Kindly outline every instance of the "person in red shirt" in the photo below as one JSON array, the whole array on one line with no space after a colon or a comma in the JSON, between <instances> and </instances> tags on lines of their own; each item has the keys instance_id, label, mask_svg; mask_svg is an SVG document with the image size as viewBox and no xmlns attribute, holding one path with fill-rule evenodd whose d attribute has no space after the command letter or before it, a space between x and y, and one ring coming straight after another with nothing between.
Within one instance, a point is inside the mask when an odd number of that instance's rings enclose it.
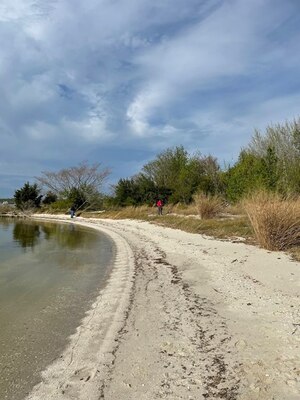
<instances>
[{"instance_id":1,"label":"person in red shirt","mask_svg":"<svg viewBox=\"0 0 300 400\"><path fill-rule=\"evenodd\" d=\"M163 207L163 201L159 199L156 203L156 205L158 208L158 215L162 215Z\"/></svg>"}]
</instances>

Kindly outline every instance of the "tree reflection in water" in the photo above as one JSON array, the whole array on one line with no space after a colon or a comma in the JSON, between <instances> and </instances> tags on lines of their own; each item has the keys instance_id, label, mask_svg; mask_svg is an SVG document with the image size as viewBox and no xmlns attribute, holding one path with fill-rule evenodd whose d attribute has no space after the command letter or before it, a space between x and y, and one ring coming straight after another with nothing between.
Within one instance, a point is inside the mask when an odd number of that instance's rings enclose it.
<instances>
[{"instance_id":1,"label":"tree reflection in water","mask_svg":"<svg viewBox=\"0 0 300 400\"><path fill-rule=\"evenodd\" d=\"M0 399L21 399L40 378L39 371L44 370L63 350L69 341L69 337L75 332L86 312L92 305L99 293L100 288L104 286L114 259L114 245L107 236L90 228L85 228L69 220L65 223L50 222L22 218L8 219L0 218L0 363L1 367L0 382Z\"/></svg>"},{"instance_id":2,"label":"tree reflection in water","mask_svg":"<svg viewBox=\"0 0 300 400\"><path fill-rule=\"evenodd\" d=\"M15 219L14 218L6 217L0 217L0 225L3 229L4 230L6 231L7 230L11 227L12 222L15 222Z\"/></svg>"},{"instance_id":3,"label":"tree reflection in water","mask_svg":"<svg viewBox=\"0 0 300 400\"><path fill-rule=\"evenodd\" d=\"M79 229L73 224L60 224L23 220L14 220L13 235L13 239L21 245L23 249L29 248L33 249L39 242L41 239L54 240L60 247L72 250L79 248L82 249L91 247L96 240L99 240L96 235L87 235L87 231L84 229ZM0 220L1 226L6 224L4 220ZM10 221L6 223L11 224L12 220Z\"/></svg>"},{"instance_id":4,"label":"tree reflection in water","mask_svg":"<svg viewBox=\"0 0 300 400\"><path fill-rule=\"evenodd\" d=\"M23 248L29 248L27 247L33 248L38 242L41 234L39 225L33 222L24 221L20 222L16 221L13 230L13 236L14 240L18 242L21 246Z\"/></svg>"},{"instance_id":5,"label":"tree reflection in water","mask_svg":"<svg viewBox=\"0 0 300 400\"><path fill-rule=\"evenodd\" d=\"M66 248L73 250L78 248L82 249L90 246L94 240L97 240L97 237L93 235L87 235L87 233L83 228L79 229L73 224L63 224L43 223L41 226L41 230L42 230L47 240L51 239L55 239L56 241L61 247Z\"/></svg>"}]
</instances>

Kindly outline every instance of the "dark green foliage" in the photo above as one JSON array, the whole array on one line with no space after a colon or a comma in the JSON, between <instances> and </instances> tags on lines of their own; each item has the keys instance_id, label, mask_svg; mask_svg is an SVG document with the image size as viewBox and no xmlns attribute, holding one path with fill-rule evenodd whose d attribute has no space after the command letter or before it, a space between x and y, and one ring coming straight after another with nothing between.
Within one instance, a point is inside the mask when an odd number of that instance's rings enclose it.
<instances>
[{"instance_id":1,"label":"dark green foliage","mask_svg":"<svg viewBox=\"0 0 300 400\"><path fill-rule=\"evenodd\" d=\"M14 197L16 206L19 209L24 209L35 208L40 207L40 206L42 195L40 195L40 190L36 184L30 185L29 182L25 183L23 187L15 191Z\"/></svg>"},{"instance_id":2,"label":"dark green foliage","mask_svg":"<svg viewBox=\"0 0 300 400\"><path fill-rule=\"evenodd\" d=\"M13 233L13 237L15 241L19 242L20 245L24 248L30 247L33 248L37 243L39 239L40 235L40 227L37 225L33 223L21 221L23 222L21 223L16 222L14 226Z\"/></svg>"},{"instance_id":3,"label":"dark green foliage","mask_svg":"<svg viewBox=\"0 0 300 400\"><path fill-rule=\"evenodd\" d=\"M115 203L116 205L123 206L134 205L135 201L134 195L135 191L133 179L120 179L116 185L115 188L115 197L114 195Z\"/></svg>"},{"instance_id":4,"label":"dark green foliage","mask_svg":"<svg viewBox=\"0 0 300 400\"><path fill-rule=\"evenodd\" d=\"M278 170L278 158L275 153L275 149L271 147L268 147L267 152L267 153L261 160L261 169L263 180L264 187L268 190L272 191L276 190L279 177Z\"/></svg>"},{"instance_id":5,"label":"dark green foliage","mask_svg":"<svg viewBox=\"0 0 300 400\"><path fill-rule=\"evenodd\" d=\"M206 193L214 194L219 193L222 189L220 173L220 168L216 159L211 156L206 157L198 155L191 156L181 145L180 147L170 148L158 155L156 159L150 162L143 167L143 171L148 178L153 182L160 192L163 190L168 193L168 202L175 203L181 202L187 204L191 201L193 194L200 189Z\"/></svg>"},{"instance_id":6,"label":"dark green foliage","mask_svg":"<svg viewBox=\"0 0 300 400\"><path fill-rule=\"evenodd\" d=\"M240 200L243 196L251 191L263 186L262 166L261 159L245 151L242 151L237 162L233 167L229 168L225 175L226 196L229 200L234 202Z\"/></svg>"},{"instance_id":7,"label":"dark green foliage","mask_svg":"<svg viewBox=\"0 0 300 400\"><path fill-rule=\"evenodd\" d=\"M210 156L204 157L197 155L191 156L181 145L180 147L170 148L158 155L155 159L144 166L141 173L131 178L124 179L120 179L115 188L114 199L116 205L122 206L147 204L152 205L160 198L166 203L176 203L181 202L187 204L191 201L194 193L199 189L208 194L218 194L222 189L221 171L216 159Z\"/></svg>"},{"instance_id":8,"label":"dark green foliage","mask_svg":"<svg viewBox=\"0 0 300 400\"><path fill-rule=\"evenodd\" d=\"M255 190L262 189L270 191L276 191L279 177L278 172L278 159L273 148L269 147L265 156L264 157L260 157L254 154L244 150L241 152L237 163L224 174L227 198L231 201L239 201L243 196L248 194Z\"/></svg>"},{"instance_id":9,"label":"dark green foliage","mask_svg":"<svg viewBox=\"0 0 300 400\"><path fill-rule=\"evenodd\" d=\"M151 161L143 167L143 172L148 179L153 182L158 193L159 188L168 191L170 194L169 202L188 201L185 189L182 187L184 183L188 183L188 174L187 170L188 158L188 153L181 145L180 147L170 148L158 155L155 160Z\"/></svg>"},{"instance_id":10,"label":"dark green foliage","mask_svg":"<svg viewBox=\"0 0 300 400\"><path fill-rule=\"evenodd\" d=\"M114 204L120 206L135 206L143 204L151 205L155 204L158 197L159 197L165 200L170 193L166 188L160 188L155 185L153 181L142 173L132 178L120 179L115 187Z\"/></svg>"},{"instance_id":11,"label":"dark green foliage","mask_svg":"<svg viewBox=\"0 0 300 400\"><path fill-rule=\"evenodd\" d=\"M283 194L300 194L300 118L296 120L282 124L271 125L266 128L264 135L258 131L255 132L250 143L247 148L247 152L266 161L263 167L265 175L265 183L270 190L276 190Z\"/></svg>"},{"instance_id":12,"label":"dark green foliage","mask_svg":"<svg viewBox=\"0 0 300 400\"><path fill-rule=\"evenodd\" d=\"M222 179L222 172L216 158L215 158L210 155L208 156L199 156L191 158L189 162L189 166L190 174L192 177L193 183L191 189L193 195L196 191L200 191L208 195L213 195L222 194L224 190L224 185Z\"/></svg>"},{"instance_id":13,"label":"dark green foliage","mask_svg":"<svg viewBox=\"0 0 300 400\"><path fill-rule=\"evenodd\" d=\"M56 212L60 211L61 212L65 212L69 210L72 205L72 203L70 200L66 199L58 199L58 200L50 204L50 208L51 210Z\"/></svg>"},{"instance_id":14,"label":"dark green foliage","mask_svg":"<svg viewBox=\"0 0 300 400\"><path fill-rule=\"evenodd\" d=\"M74 187L70 189L67 195L67 199L69 202L76 210L79 209L85 205L87 201L84 191Z\"/></svg>"},{"instance_id":15,"label":"dark green foliage","mask_svg":"<svg viewBox=\"0 0 300 400\"><path fill-rule=\"evenodd\" d=\"M165 196L164 193L160 193L158 188L155 186L154 182L145 175L141 173L140 173L133 178L135 192L134 197L136 200L137 204L142 204L153 205L155 202L158 196Z\"/></svg>"},{"instance_id":16,"label":"dark green foliage","mask_svg":"<svg viewBox=\"0 0 300 400\"><path fill-rule=\"evenodd\" d=\"M48 205L55 202L56 200L57 202L57 195L50 191L49 192L48 191L43 199L43 204Z\"/></svg>"}]
</instances>

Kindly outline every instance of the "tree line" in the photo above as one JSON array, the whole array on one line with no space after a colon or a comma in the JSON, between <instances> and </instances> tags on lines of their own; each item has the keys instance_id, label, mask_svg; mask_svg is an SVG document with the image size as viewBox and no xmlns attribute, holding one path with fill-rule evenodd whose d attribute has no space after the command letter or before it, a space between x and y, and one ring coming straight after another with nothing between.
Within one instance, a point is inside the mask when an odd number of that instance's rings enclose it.
<instances>
[{"instance_id":1,"label":"tree line","mask_svg":"<svg viewBox=\"0 0 300 400\"><path fill-rule=\"evenodd\" d=\"M109 170L101 167L100 162L90 165L86 162L82 162L78 166L62 169L57 172L47 171L42 172L41 176L36 177L36 183L32 184L26 182L23 187L15 191L14 196L16 207L23 210L45 206L50 206L55 209L59 210L63 210L67 208L73 207L77 210L86 210L90 208L99 208L102 204L103 196L101 191L104 180L109 174Z\"/></svg>"},{"instance_id":2,"label":"tree line","mask_svg":"<svg viewBox=\"0 0 300 400\"><path fill-rule=\"evenodd\" d=\"M141 171L131 177L121 179L113 186L111 195L102 194L103 183L110 171L99 164L90 165L82 162L79 166L65 169L55 172L44 171L35 184L31 185L27 182L23 187L15 192L15 202L18 208L30 206L38 207L42 204L60 208L68 207L72 205L77 209L97 209L113 206L136 206L144 204L152 205L159 198L169 203L190 203L196 193L203 193L207 195L217 195L223 197L226 201L234 203L253 191L261 189L287 195L300 193L300 118L294 121L268 126L264 132L255 131L248 145L240 151L237 161L232 165L221 167L217 159L211 155L203 155L199 152L191 154L182 146L168 148L142 167Z\"/></svg>"}]
</instances>

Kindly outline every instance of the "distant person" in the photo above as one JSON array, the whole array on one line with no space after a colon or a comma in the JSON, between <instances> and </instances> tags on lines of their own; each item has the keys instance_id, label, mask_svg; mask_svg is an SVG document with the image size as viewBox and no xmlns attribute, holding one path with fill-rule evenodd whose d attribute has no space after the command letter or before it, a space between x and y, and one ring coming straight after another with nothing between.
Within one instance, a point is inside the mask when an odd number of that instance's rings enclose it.
<instances>
[{"instance_id":1,"label":"distant person","mask_svg":"<svg viewBox=\"0 0 300 400\"><path fill-rule=\"evenodd\" d=\"M75 217L75 208L73 205L70 210L70 212L71 218Z\"/></svg>"},{"instance_id":2,"label":"distant person","mask_svg":"<svg viewBox=\"0 0 300 400\"><path fill-rule=\"evenodd\" d=\"M163 209L163 202L160 198L156 203L156 205L158 209L158 215L162 215Z\"/></svg>"}]
</instances>

